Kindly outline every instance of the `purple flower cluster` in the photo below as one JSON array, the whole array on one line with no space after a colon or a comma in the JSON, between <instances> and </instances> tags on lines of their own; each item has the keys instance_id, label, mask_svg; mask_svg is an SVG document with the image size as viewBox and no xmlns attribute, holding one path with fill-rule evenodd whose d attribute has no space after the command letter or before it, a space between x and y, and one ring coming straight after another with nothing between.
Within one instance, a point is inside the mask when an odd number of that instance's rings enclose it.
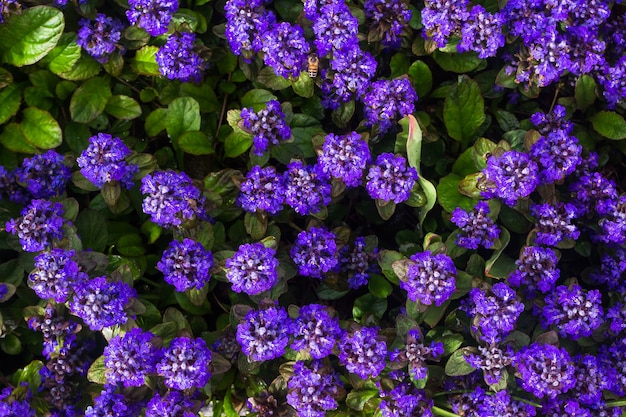
<instances>
[{"instance_id":1,"label":"purple flower cluster","mask_svg":"<svg viewBox=\"0 0 626 417\"><path fill-rule=\"evenodd\" d=\"M613 181L606 178L601 174L596 172L583 175L581 178L570 186L571 198L572 203L576 208L577 215L581 216L585 214L597 214L604 215L609 213L618 197L616 185Z\"/></svg>"},{"instance_id":2,"label":"purple flower cluster","mask_svg":"<svg viewBox=\"0 0 626 417\"><path fill-rule=\"evenodd\" d=\"M232 258L227 259L225 265L227 269L226 277L232 284L232 290L238 293L244 292L249 295L255 295L271 289L278 282L278 274L277 270L279 263L276 257L276 252L274 248L266 247L261 243L242 244Z\"/></svg>"},{"instance_id":3,"label":"purple flower cluster","mask_svg":"<svg viewBox=\"0 0 626 417\"><path fill-rule=\"evenodd\" d=\"M0 415L10 417L14 416L25 417L35 417L36 413L35 407L33 408L31 399L32 397L32 392L27 388L27 394L21 399L16 398L14 395L14 388L8 387L1 390L0 393ZM2 15L0 12L0 25L2 22ZM21 391L18 387L18 392Z\"/></svg>"},{"instance_id":4,"label":"purple flower cluster","mask_svg":"<svg viewBox=\"0 0 626 417\"><path fill-rule=\"evenodd\" d=\"M191 339L187 337L178 337L173 339L168 347L163 349L163 355L156 365L156 370L159 375L165 378L164 383L168 388L180 390L186 390L194 387L201 388L205 386L209 381L211 374L209 367L212 356L211 352L208 348L205 341L201 338Z\"/></svg>"},{"instance_id":5,"label":"purple flower cluster","mask_svg":"<svg viewBox=\"0 0 626 417\"><path fill-rule=\"evenodd\" d=\"M291 249L290 254L294 262L298 267L298 271L300 275L321 279L325 273L335 270L338 265L338 254L335 234L331 231L321 228L312 227L309 231L300 232L295 243Z\"/></svg>"},{"instance_id":6,"label":"purple flower cluster","mask_svg":"<svg viewBox=\"0 0 626 417\"><path fill-rule=\"evenodd\" d=\"M333 52L333 56L330 62L330 67L333 73L332 78L332 83L326 81L322 86L323 100L322 104L326 107L332 109L337 109L342 103L350 101L355 96L359 98L365 94L376 71L377 63L372 55L361 50L357 43L343 49Z\"/></svg>"},{"instance_id":7,"label":"purple flower cluster","mask_svg":"<svg viewBox=\"0 0 626 417\"><path fill-rule=\"evenodd\" d=\"M376 34L375 38L380 38L384 46L391 48L396 48L400 46L401 42L400 36L403 30L410 20L412 14L405 2L398 0L366 0L364 5L365 17L371 20L371 30Z\"/></svg>"},{"instance_id":8,"label":"purple flower cluster","mask_svg":"<svg viewBox=\"0 0 626 417\"><path fill-rule=\"evenodd\" d=\"M512 287L525 287L525 293L528 298L535 298L537 291L546 294L550 292L554 287L556 282L560 276L560 271L557 266L558 262L558 258L552 249L533 246L528 246L523 249L519 259L516 262L517 269L509 275L508 282Z\"/></svg>"},{"instance_id":9,"label":"purple flower cluster","mask_svg":"<svg viewBox=\"0 0 626 417\"><path fill-rule=\"evenodd\" d=\"M158 36L167 33L169 24L173 15L178 9L178 0L129 0L129 4L130 10L126 10L126 15L131 25L137 25L153 36Z\"/></svg>"},{"instance_id":10,"label":"purple flower cluster","mask_svg":"<svg viewBox=\"0 0 626 417\"><path fill-rule=\"evenodd\" d=\"M253 108L243 108L241 111L241 117L243 121L243 126L250 134L254 135L253 142L253 150L256 155L262 155L267 149L269 144L277 145L282 141L288 140L292 134L289 126L285 121L285 115L282 110L280 103L275 100L271 100L266 103L266 107L258 112L255 112Z\"/></svg>"},{"instance_id":11,"label":"purple flower cluster","mask_svg":"<svg viewBox=\"0 0 626 417\"><path fill-rule=\"evenodd\" d=\"M599 220L598 224L600 227L602 232L599 236L599 240L609 244L622 245L626 243L626 195L621 195L614 204L613 209L606 216Z\"/></svg>"},{"instance_id":12,"label":"purple flower cluster","mask_svg":"<svg viewBox=\"0 0 626 417\"><path fill-rule=\"evenodd\" d=\"M560 349L554 346L537 343L532 343L530 346L522 348L514 360L514 365L519 373L520 377L518 380L522 388L540 398L548 397L553 398L562 393L566 392L575 386L576 382L574 365L569 355L565 349Z\"/></svg>"},{"instance_id":13,"label":"purple flower cluster","mask_svg":"<svg viewBox=\"0 0 626 417\"><path fill-rule=\"evenodd\" d=\"M299 76L301 71L305 68L310 47L304 36L304 31L300 26L291 24L287 22L283 22L272 26L271 30L263 34L262 45L262 50L264 53L264 60L265 64L273 68L276 74L285 78L291 77L295 78Z\"/></svg>"},{"instance_id":14,"label":"purple flower cluster","mask_svg":"<svg viewBox=\"0 0 626 417\"><path fill-rule=\"evenodd\" d=\"M48 304L44 311L44 316L34 316L28 320L28 327L35 331L42 333L43 341L43 348L42 353L47 359L51 359L54 354L58 353L59 349L62 345L66 346L74 342L76 338L75 334L80 330L78 323L67 319L64 315L60 314L57 308L53 307L52 304Z\"/></svg>"},{"instance_id":15,"label":"purple flower cluster","mask_svg":"<svg viewBox=\"0 0 626 417\"><path fill-rule=\"evenodd\" d=\"M330 2L321 6L319 14L314 21L313 28L315 36L315 44L319 56L325 56L353 45L357 42L358 24L357 20L351 13L347 5L342 2Z\"/></svg>"},{"instance_id":16,"label":"purple flower cluster","mask_svg":"<svg viewBox=\"0 0 626 417\"><path fill-rule=\"evenodd\" d=\"M64 157L53 150L50 150L42 154L36 155L30 158L25 158L21 167L16 170L17 181L26 188L31 198L40 199L48 198L57 196L65 192L65 187L71 176L70 168L64 162Z\"/></svg>"},{"instance_id":17,"label":"purple flower cluster","mask_svg":"<svg viewBox=\"0 0 626 417\"><path fill-rule=\"evenodd\" d=\"M142 179L141 192L148 195L144 198L142 207L145 214L150 215L152 222L164 227L173 227L180 226L186 221L204 217L204 199L198 189L193 185L192 180L183 172L161 171L149 174Z\"/></svg>"},{"instance_id":18,"label":"purple flower cluster","mask_svg":"<svg viewBox=\"0 0 626 417\"><path fill-rule=\"evenodd\" d=\"M90 279L75 288L75 295L70 301L69 305L72 313L78 316L89 326L91 330L98 331L106 327L112 326L117 324L121 325L127 322L128 317L124 309L131 299L137 296L136 291L125 283L121 282L108 282L105 276Z\"/></svg>"},{"instance_id":19,"label":"purple flower cluster","mask_svg":"<svg viewBox=\"0 0 626 417\"><path fill-rule=\"evenodd\" d=\"M489 344L497 343L514 329L518 318L524 310L524 306L522 302L517 299L516 292L504 283L500 282L493 285L490 291L488 292L479 288L472 289L469 293L468 303L466 307L468 314L473 318L472 323L472 331L477 335L479 339Z\"/></svg>"},{"instance_id":20,"label":"purple flower cluster","mask_svg":"<svg viewBox=\"0 0 626 417\"><path fill-rule=\"evenodd\" d=\"M202 244L191 239L186 238L182 241L173 240L164 252L162 257L157 265L157 269L163 273L166 282L174 286L176 291L183 292L194 288L199 290L210 280L210 270L214 263L212 253L204 249Z\"/></svg>"},{"instance_id":21,"label":"purple flower cluster","mask_svg":"<svg viewBox=\"0 0 626 417\"><path fill-rule=\"evenodd\" d=\"M518 199L528 197L535 189L539 183L538 170L538 166L526 153L515 151L507 151L499 157L491 156L487 161L487 165L483 171L483 179L487 188L482 193L483 197L490 198L500 198L509 206L515 205Z\"/></svg>"},{"instance_id":22,"label":"purple flower cluster","mask_svg":"<svg viewBox=\"0 0 626 417\"><path fill-rule=\"evenodd\" d=\"M19 168L11 171L0 165L0 200L4 197L8 197L10 201L20 204L25 205L29 203L31 197L26 188L21 186L18 181Z\"/></svg>"},{"instance_id":23,"label":"purple flower cluster","mask_svg":"<svg viewBox=\"0 0 626 417\"><path fill-rule=\"evenodd\" d=\"M289 342L289 335L290 321L286 311L281 307L276 307L272 306L262 310L251 310L245 317L244 321L237 326L236 338L242 348L242 350L252 361L264 361L273 359L283 355Z\"/></svg>"},{"instance_id":24,"label":"purple flower cluster","mask_svg":"<svg viewBox=\"0 0 626 417\"><path fill-rule=\"evenodd\" d=\"M467 0L458 1L448 0L429 0L424 2L426 7L422 10L422 22L424 26L424 33L425 37L432 39L440 49L445 46L450 35L459 33L462 23L468 19L469 14L467 10L468 4Z\"/></svg>"},{"instance_id":25,"label":"purple flower cluster","mask_svg":"<svg viewBox=\"0 0 626 417\"><path fill-rule=\"evenodd\" d=\"M393 201L397 204L401 203L409 199L412 190L418 178L417 171L412 167L408 167L406 159L401 156L395 156L390 153L382 153L377 157L376 164L371 166L366 178L367 180L366 188L371 198L387 201Z\"/></svg>"},{"instance_id":26,"label":"purple flower cluster","mask_svg":"<svg viewBox=\"0 0 626 417\"><path fill-rule=\"evenodd\" d=\"M321 361L316 360L312 362L310 366L305 365L303 361L297 361L294 365L294 373L288 382L289 393L287 395L287 403L293 407L298 413L298 415L312 417L322 417L326 415L326 411L335 410L338 406L337 400L341 395L341 391L343 384L339 378L339 374L329 367L323 365Z\"/></svg>"},{"instance_id":27,"label":"purple flower cluster","mask_svg":"<svg viewBox=\"0 0 626 417\"><path fill-rule=\"evenodd\" d=\"M559 130L548 133L533 144L530 150L530 155L540 168L539 175L541 183L547 184L562 180L566 176L574 172L576 168L582 161L581 155L582 151L582 146L580 146L576 137L569 135L565 130Z\"/></svg>"},{"instance_id":28,"label":"purple flower cluster","mask_svg":"<svg viewBox=\"0 0 626 417\"><path fill-rule=\"evenodd\" d=\"M299 316L294 320L291 332L294 338L291 348L295 350L307 350L314 359L321 359L331 354L336 342L344 332L339 325L337 318L331 316L327 308L318 304L310 304L302 307L299 311Z\"/></svg>"},{"instance_id":29,"label":"purple flower cluster","mask_svg":"<svg viewBox=\"0 0 626 417\"><path fill-rule=\"evenodd\" d=\"M440 306L451 297L452 293L456 290L456 268L451 258L444 254L432 255L431 251L427 251L414 254L410 259L411 262L408 268L406 278L400 281L400 287L407 291L407 297L414 302L418 301L425 305L433 305Z\"/></svg>"},{"instance_id":30,"label":"purple flower cluster","mask_svg":"<svg viewBox=\"0 0 626 417\"><path fill-rule=\"evenodd\" d=\"M179 80L185 82L193 81L197 82L201 81L203 70L208 66L198 52L196 52L194 45L196 38L195 34L184 32L176 32L169 36L166 43L158 50L155 57L161 74L171 80Z\"/></svg>"},{"instance_id":31,"label":"purple flower cluster","mask_svg":"<svg viewBox=\"0 0 626 417\"><path fill-rule=\"evenodd\" d=\"M482 370L484 377L486 383L490 385L498 384L507 366L511 365L514 357L514 353L510 346L507 346L503 349L494 344L487 346L479 346L478 348L479 354L471 354L465 357L466 361L475 368Z\"/></svg>"},{"instance_id":32,"label":"purple flower cluster","mask_svg":"<svg viewBox=\"0 0 626 417\"><path fill-rule=\"evenodd\" d=\"M369 147L366 141L363 140L359 134L354 131L345 135L337 135L331 134L327 135L321 153L318 158L318 163L324 173L329 176L336 178L341 179L347 187L355 187L361 184L362 181L363 171L371 159Z\"/></svg>"},{"instance_id":33,"label":"purple flower cluster","mask_svg":"<svg viewBox=\"0 0 626 417\"><path fill-rule=\"evenodd\" d=\"M140 170L136 164L130 164L124 160L131 154L131 150L118 138L106 133L99 133L89 139L89 145L76 160L80 168L83 175L98 188L102 188L106 184L120 182L126 189L130 189L133 185L133 177Z\"/></svg>"},{"instance_id":34,"label":"purple flower cluster","mask_svg":"<svg viewBox=\"0 0 626 417\"><path fill-rule=\"evenodd\" d=\"M382 80L376 81L371 84L370 89L365 95L363 99L364 109L365 125L370 127L377 124L381 133L387 132L396 122L397 120L410 114L415 110L415 102L419 99L407 77L393 80Z\"/></svg>"},{"instance_id":35,"label":"purple flower cluster","mask_svg":"<svg viewBox=\"0 0 626 417\"><path fill-rule=\"evenodd\" d=\"M76 42L82 48L99 63L104 63L108 62L110 55L117 50L123 53L124 49L119 44L121 37L121 33L124 29L122 22L118 19L107 16L99 12L94 20L82 19L79 22L79 28Z\"/></svg>"},{"instance_id":36,"label":"purple flower cluster","mask_svg":"<svg viewBox=\"0 0 626 417\"><path fill-rule=\"evenodd\" d=\"M264 211L271 214L275 214L282 210L285 197L285 182L283 176L277 173L273 166L268 166L264 168L257 165L252 168L246 175L246 180L240 185L240 193L237 199L237 204L243 209L248 212L253 212Z\"/></svg>"},{"instance_id":37,"label":"purple flower cluster","mask_svg":"<svg viewBox=\"0 0 626 417\"><path fill-rule=\"evenodd\" d=\"M147 403L145 417L195 417L198 415L192 411L194 408L194 404L192 400L179 391L171 390L162 396L159 393L155 393L152 399Z\"/></svg>"},{"instance_id":38,"label":"purple flower cluster","mask_svg":"<svg viewBox=\"0 0 626 417\"><path fill-rule=\"evenodd\" d=\"M545 299L545 305L541 311L541 323L544 328L548 328L551 325L555 325L559 331L559 335L563 337L569 337L575 340L581 337L589 337L603 322L603 312L601 300L602 294L597 290L593 290L585 291L578 285L565 286L561 285L556 287L554 291L547 295Z\"/></svg>"},{"instance_id":39,"label":"purple flower cluster","mask_svg":"<svg viewBox=\"0 0 626 417\"><path fill-rule=\"evenodd\" d=\"M377 377L385 367L386 364L385 359L388 355L386 342L380 337L378 328L370 327L363 327L350 333L346 333L340 338L338 346L340 363L345 366L348 371L358 375L364 379L371 377Z\"/></svg>"},{"instance_id":40,"label":"purple flower cluster","mask_svg":"<svg viewBox=\"0 0 626 417\"><path fill-rule=\"evenodd\" d=\"M501 30L504 23L504 17L499 13L488 13L482 5L474 5L461 28L461 41L456 48L460 52L473 51L478 53L479 58L486 58L495 56L499 48L503 47L505 43L505 37Z\"/></svg>"},{"instance_id":41,"label":"purple flower cluster","mask_svg":"<svg viewBox=\"0 0 626 417\"><path fill-rule=\"evenodd\" d=\"M114 385L105 385L104 388L94 400L93 406L88 406L85 412L85 417L99 417L103 416L122 417L137 417L142 409L138 404L130 404L126 399L124 395L120 393L116 393L117 387Z\"/></svg>"},{"instance_id":42,"label":"purple flower cluster","mask_svg":"<svg viewBox=\"0 0 626 417\"><path fill-rule=\"evenodd\" d=\"M331 185L320 164L312 165L305 165L300 160L290 162L287 166L287 170L284 174L285 184L285 203L291 207L299 214L304 216L316 213L329 204L331 200Z\"/></svg>"},{"instance_id":43,"label":"purple flower cluster","mask_svg":"<svg viewBox=\"0 0 626 417\"><path fill-rule=\"evenodd\" d=\"M276 23L276 17L272 12L265 9L263 0L255 0L251 1L241 0L228 0L224 7L227 20L225 30L225 36L229 43L231 51L236 55L242 55L247 62L250 62L254 52L258 52L262 49L263 43L262 37L269 32L270 28Z\"/></svg>"},{"instance_id":44,"label":"purple flower cluster","mask_svg":"<svg viewBox=\"0 0 626 417\"><path fill-rule=\"evenodd\" d=\"M534 243L549 246L555 246L564 239L570 239L574 240L578 239L580 233L576 225L572 224L572 220L576 218L576 207L568 203L557 203L557 205L545 204L535 204L531 205L531 214L537 218L536 225L537 234Z\"/></svg>"},{"instance_id":45,"label":"purple flower cluster","mask_svg":"<svg viewBox=\"0 0 626 417\"><path fill-rule=\"evenodd\" d=\"M75 255L75 251L68 251L56 248L50 251L44 252L38 255L34 258L34 265L35 269L30 273L28 284L40 298L45 299L53 298L58 303L64 303L77 285L80 285L89 278L85 273L80 271L78 264L71 258Z\"/></svg>"},{"instance_id":46,"label":"purple flower cluster","mask_svg":"<svg viewBox=\"0 0 626 417\"><path fill-rule=\"evenodd\" d=\"M456 208L452 214L451 220L456 226L460 228L462 233L458 234L456 240L457 245L469 249L477 249L481 245L487 248L491 248L500 234L500 229L489 216L490 210L486 201L479 201L472 211L467 212L460 208Z\"/></svg>"},{"instance_id":47,"label":"purple flower cluster","mask_svg":"<svg viewBox=\"0 0 626 417\"><path fill-rule=\"evenodd\" d=\"M379 408L383 417L409 416L432 417L433 415L432 411L433 401L427 397L425 391L416 389L410 381L402 381L390 391L382 390L381 395L383 399L380 403Z\"/></svg>"},{"instance_id":48,"label":"purple flower cluster","mask_svg":"<svg viewBox=\"0 0 626 417\"><path fill-rule=\"evenodd\" d=\"M428 370L426 361L438 361L444 351L443 343L434 341L426 345L419 329L412 329L407 332L405 344L401 350L396 349L390 353L390 360L402 363L408 363L408 369L411 376L414 380L421 380L427 377Z\"/></svg>"},{"instance_id":49,"label":"purple flower cluster","mask_svg":"<svg viewBox=\"0 0 626 417\"><path fill-rule=\"evenodd\" d=\"M340 271L348 275L348 283L351 289L356 289L368 284L370 273L378 273L380 270L376 261L378 250L376 247L371 253L366 251L366 242L364 237L357 237L354 242L354 247L351 252L347 245L342 247L340 251Z\"/></svg>"},{"instance_id":50,"label":"purple flower cluster","mask_svg":"<svg viewBox=\"0 0 626 417\"><path fill-rule=\"evenodd\" d=\"M596 405L602 403L603 391L610 389L610 382L608 376L608 371L603 364L601 358L588 354L574 356L576 385L573 387L573 391L577 393L577 396L580 402L587 405Z\"/></svg>"},{"instance_id":51,"label":"purple flower cluster","mask_svg":"<svg viewBox=\"0 0 626 417\"><path fill-rule=\"evenodd\" d=\"M138 328L134 328L122 336L119 335L114 337L110 340L108 345L104 350L104 363L106 371L107 382L114 385L118 384L122 384L126 387L136 387L144 385L147 376L155 372L155 366L159 358L161 353L153 343L154 335L149 332L145 332Z\"/></svg>"},{"instance_id":52,"label":"purple flower cluster","mask_svg":"<svg viewBox=\"0 0 626 417\"><path fill-rule=\"evenodd\" d=\"M23 250L27 252L37 252L45 250L51 247L54 240L62 239L63 235L62 229L65 222L63 218L63 206L59 203L54 203L47 200L39 199L31 201L29 205L22 210L20 218L10 220L5 224L6 231L19 237Z\"/></svg>"}]
</instances>

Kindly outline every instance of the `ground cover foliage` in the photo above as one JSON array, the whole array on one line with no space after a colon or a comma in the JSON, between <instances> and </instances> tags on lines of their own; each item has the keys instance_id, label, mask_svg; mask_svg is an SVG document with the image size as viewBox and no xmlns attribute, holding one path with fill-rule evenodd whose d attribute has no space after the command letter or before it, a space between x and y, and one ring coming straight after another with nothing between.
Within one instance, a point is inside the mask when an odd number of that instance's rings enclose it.
<instances>
[{"instance_id":1,"label":"ground cover foliage","mask_svg":"<svg viewBox=\"0 0 626 417\"><path fill-rule=\"evenodd\" d=\"M626 72L626 7L613 1L486 1L198 0L35 1L0 0L0 416L9 416L283 416L622 416L626 386L626 201L624 176Z\"/></svg>"}]
</instances>

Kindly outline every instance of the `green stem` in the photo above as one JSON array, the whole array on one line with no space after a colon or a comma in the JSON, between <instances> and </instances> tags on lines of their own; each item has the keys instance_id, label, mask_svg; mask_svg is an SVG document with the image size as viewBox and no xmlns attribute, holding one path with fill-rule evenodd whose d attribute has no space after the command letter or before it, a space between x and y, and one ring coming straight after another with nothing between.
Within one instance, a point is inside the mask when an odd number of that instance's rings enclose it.
<instances>
[{"instance_id":1,"label":"green stem","mask_svg":"<svg viewBox=\"0 0 626 417\"><path fill-rule=\"evenodd\" d=\"M626 399L621 399L623 400L618 400L610 401L606 402L605 406L608 407L617 407L626 406Z\"/></svg>"},{"instance_id":2,"label":"green stem","mask_svg":"<svg viewBox=\"0 0 626 417\"><path fill-rule=\"evenodd\" d=\"M456 414L433 405L432 409L433 415L441 417L460 417L460 416Z\"/></svg>"}]
</instances>

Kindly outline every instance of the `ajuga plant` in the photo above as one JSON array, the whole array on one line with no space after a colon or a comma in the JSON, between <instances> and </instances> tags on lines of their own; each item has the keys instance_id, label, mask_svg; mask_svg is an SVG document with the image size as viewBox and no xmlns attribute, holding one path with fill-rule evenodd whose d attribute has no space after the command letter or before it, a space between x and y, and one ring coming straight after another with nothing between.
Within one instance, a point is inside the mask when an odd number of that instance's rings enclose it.
<instances>
[{"instance_id":1,"label":"ajuga plant","mask_svg":"<svg viewBox=\"0 0 626 417\"><path fill-rule=\"evenodd\" d=\"M390 417L626 417L626 5L620 0L256 0L0 1L0 417L207 417L211 416Z\"/></svg>"}]
</instances>

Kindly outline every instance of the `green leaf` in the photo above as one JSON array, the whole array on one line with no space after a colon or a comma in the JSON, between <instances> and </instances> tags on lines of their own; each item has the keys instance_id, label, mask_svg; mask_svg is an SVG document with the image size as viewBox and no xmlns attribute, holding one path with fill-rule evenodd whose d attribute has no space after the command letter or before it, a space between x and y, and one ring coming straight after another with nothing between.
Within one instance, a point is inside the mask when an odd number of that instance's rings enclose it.
<instances>
[{"instance_id":1,"label":"green leaf","mask_svg":"<svg viewBox=\"0 0 626 417\"><path fill-rule=\"evenodd\" d=\"M213 143L210 137L206 133L198 131L189 131L180 135L178 139L178 144L184 152L194 155L208 155L214 153Z\"/></svg>"},{"instance_id":2,"label":"green leaf","mask_svg":"<svg viewBox=\"0 0 626 417\"><path fill-rule=\"evenodd\" d=\"M41 376L40 372L44 365L40 360L36 360L31 362L26 366L22 369L16 372L14 376L17 378L17 385L23 382L28 383L30 389L35 390L40 386L41 382Z\"/></svg>"},{"instance_id":3,"label":"green leaf","mask_svg":"<svg viewBox=\"0 0 626 417\"><path fill-rule=\"evenodd\" d=\"M511 258L503 254L504 249L507 247L510 241L510 233L506 228L502 228L499 236L494 245L495 250L491 257L486 261L485 272L485 276L492 278L507 278L510 274L516 268L514 263Z\"/></svg>"},{"instance_id":4,"label":"green leaf","mask_svg":"<svg viewBox=\"0 0 626 417\"><path fill-rule=\"evenodd\" d=\"M131 120L141 116L142 112L141 108L138 102L132 98L124 95L112 95L104 108L106 112L116 118L122 120Z\"/></svg>"},{"instance_id":5,"label":"green leaf","mask_svg":"<svg viewBox=\"0 0 626 417\"><path fill-rule=\"evenodd\" d=\"M58 147L62 142L62 131L56 120L48 112L35 108L27 108L22 113L22 119L21 128L24 135L28 142L36 146L41 149L52 149Z\"/></svg>"},{"instance_id":6,"label":"green leaf","mask_svg":"<svg viewBox=\"0 0 626 417\"><path fill-rule=\"evenodd\" d=\"M377 297L382 298L386 298L392 293L393 289L392 285L383 276L376 274L371 274L369 279L368 286L369 292Z\"/></svg>"},{"instance_id":7,"label":"green leaf","mask_svg":"<svg viewBox=\"0 0 626 417\"><path fill-rule=\"evenodd\" d=\"M72 95L70 103L70 112L72 120L79 123L89 123L98 117L104 110L109 99L112 95L109 84L108 79L97 77L86 80Z\"/></svg>"},{"instance_id":8,"label":"green leaf","mask_svg":"<svg viewBox=\"0 0 626 417\"><path fill-rule=\"evenodd\" d=\"M456 84L450 90L444 102L443 116L447 131L450 137L467 145L469 141L473 139L479 128L485 120L484 100L481 95L479 86L475 81L466 76L461 76Z\"/></svg>"},{"instance_id":9,"label":"green leaf","mask_svg":"<svg viewBox=\"0 0 626 417\"><path fill-rule=\"evenodd\" d=\"M584 74L577 79L575 87L575 96L577 108L584 111L593 104L596 98L596 83L595 79L591 75Z\"/></svg>"},{"instance_id":10,"label":"green leaf","mask_svg":"<svg viewBox=\"0 0 626 417\"><path fill-rule=\"evenodd\" d=\"M314 92L314 81L309 76L307 72L301 72L300 76L296 79L291 81L292 87L294 92L298 95L302 97L309 98L313 96Z\"/></svg>"},{"instance_id":11,"label":"green leaf","mask_svg":"<svg viewBox=\"0 0 626 417\"><path fill-rule=\"evenodd\" d=\"M390 78L396 78L408 73L409 67L409 60L406 54L402 53L396 53L391 57L390 64L391 73Z\"/></svg>"},{"instance_id":12,"label":"green leaf","mask_svg":"<svg viewBox=\"0 0 626 417\"><path fill-rule=\"evenodd\" d=\"M43 59L41 63L48 66L49 70L53 73L57 75L68 71L72 69L81 56L81 48L76 42L76 34L73 32L63 34L55 48Z\"/></svg>"},{"instance_id":13,"label":"green leaf","mask_svg":"<svg viewBox=\"0 0 626 417\"><path fill-rule=\"evenodd\" d=\"M622 116L615 112L609 111L601 111L590 117L594 130L606 138L614 140L619 140L626 139L626 122Z\"/></svg>"},{"instance_id":14,"label":"green leaf","mask_svg":"<svg viewBox=\"0 0 626 417\"><path fill-rule=\"evenodd\" d=\"M252 89L245 94L241 99L241 105L244 107L253 107L255 111L258 111L266 106L266 103L271 100L277 100L277 97L268 90L260 89Z\"/></svg>"},{"instance_id":15,"label":"green leaf","mask_svg":"<svg viewBox=\"0 0 626 417\"><path fill-rule=\"evenodd\" d=\"M135 56L131 62L131 69L137 74L149 76L160 76L159 66L156 62L156 54L160 48L156 46L145 46L135 52Z\"/></svg>"},{"instance_id":16,"label":"green leaf","mask_svg":"<svg viewBox=\"0 0 626 417\"><path fill-rule=\"evenodd\" d=\"M4 131L0 135L0 143L9 150L14 152L30 154L38 153L37 148L36 148L28 142L20 127L17 123L10 123L4 127Z\"/></svg>"},{"instance_id":17,"label":"green leaf","mask_svg":"<svg viewBox=\"0 0 626 417\"><path fill-rule=\"evenodd\" d=\"M106 376L106 368L104 364L104 356L102 355L96 359L92 364L88 371L87 376L88 381L98 384L102 384L103 385L107 383Z\"/></svg>"},{"instance_id":18,"label":"green leaf","mask_svg":"<svg viewBox=\"0 0 626 417\"><path fill-rule=\"evenodd\" d=\"M399 284L399 278L395 272L392 266L394 262L406 259L404 255L399 252L390 250L383 250L379 252L378 259L379 266L380 266L383 273L388 280L395 284Z\"/></svg>"},{"instance_id":19,"label":"green leaf","mask_svg":"<svg viewBox=\"0 0 626 417\"><path fill-rule=\"evenodd\" d=\"M264 213L260 212L254 213L246 212L244 216L244 224L247 232L254 240L258 240L262 239L265 234L267 230L268 225L268 221L267 217Z\"/></svg>"},{"instance_id":20,"label":"green leaf","mask_svg":"<svg viewBox=\"0 0 626 417\"><path fill-rule=\"evenodd\" d=\"M128 234L121 236L117 243L116 247L120 254L124 256L136 257L145 254L146 249L142 240L141 236L133 233L134 234Z\"/></svg>"},{"instance_id":21,"label":"green leaf","mask_svg":"<svg viewBox=\"0 0 626 417\"><path fill-rule=\"evenodd\" d=\"M269 88L273 90L280 90L284 89L288 87L293 84L289 79L276 75L272 67L267 66L267 67L262 68L257 77L257 81Z\"/></svg>"},{"instance_id":22,"label":"green leaf","mask_svg":"<svg viewBox=\"0 0 626 417\"><path fill-rule=\"evenodd\" d=\"M467 362L465 358L467 355L475 350L475 348L469 347L465 347L455 351L450 357L447 362L445 368L445 374L448 376L463 376L472 373L475 369Z\"/></svg>"},{"instance_id":23,"label":"green leaf","mask_svg":"<svg viewBox=\"0 0 626 417\"><path fill-rule=\"evenodd\" d=\"M239 415L232 405L231 392L231 388L229 388L224 397L223 406L223 410L226 417L238 417Z\"/></svg>"},{"instance_id":24,"label":"green leaf","mask_svg":"<svg viewBox=\"0 0 626 417\"><path fill-rule=\"evenodd\" d=\"M15 14L0 26L0 51L3 62L19 67L36 63L54 49L62 34L65 26L63 14L59 9L47 6L37 6L23 10L19 15Z\"/></svg>"},{"instance_id":25,"label":"green leaf","mask_svg":"<svg viewBox=\"0 0 626 417\"><path fill-rule=\"evenodd\" d=\"M437 195L437 200L442 207L448 212L452 212L455 208L460 207L467 211L471 210L476 205L476 200L472 199L461 194L458 187L462 178L455 174L451 173L441 179L436 189Z\"/></svg>"},{"instance_id":26,"label":"green leaf","mask_svg":"<svg viewBox=\"0 0 626 417\"><path fill-rule=\"evenodd\" d=\"M432 73L430 69L427 64L420 60L419 60L412 63L408 70L409 79L417 94L420 98L427 95L431 91L433 82L433 78Z\"/></svg>"},{"instance_id":27,"label":"green leaf","mask_svg":"<svg viewBox=\"0 0 626 417\"><path fill-rule=\"evenodd\" d=\"M108 241L108 234L106 218L99 212L91 209L82 210L74 223L76 227L84 248L89 249L95 252L104 252Z\"/></svg>"},{"instance_id":28,"label":"green leaf","mask_svg":"<svg viewBox=\"0 0 626 417\"><path fill-rule=\"evenodd\" d=\"M80 58L70 70L56 75L66 80L73 81L86 80L95 76L99 73L101 69L101 65L91 57L87 53L83 51Z\"/></svg>"},{"instance_id":29,"label":"green leaf","mask_svg":"<svg viewBox=\"0 0 626 417\"><path fill-rule=\"evenodd\" d=\"M10 85L1 90L0 91L0 108L0 125L3 124L18 112L22 101L22 92L24 84L10 84Z\"/></svg>"},{"instance_id":30,"label":"green leaf","mask_svg":"<svg viewBox=\"0 0 626 417\"><path fill-rule=\"evenodd\" d=\"M157 108L148 115L145 122L144 126L146 133L149 137L153 137L158 135L161 132L166 129L167 121L167 116L168 110L164 108Z\"/></svg>"},{"instance_id":31,"label":"green leaf","mask_svg":"<svg viewBox=\"0 0 626 417\"><path fill-rule=\"evenodd\" d=\"M365 294L354 301L352 312L354 319L358 321L364 318L369 314L371 314L379 320L382 318L387 308L387 302L386 298L379 298L372 294Z\"/></svg>"},{"instance_id":32,"label":"green leaf","mask_svg":"<svg viewBox=\"0 0 626 417\"><path fill-rule=\"evenodd\" d=\"M395 212L396 207L396 203L392 201L386 201L378 199L376 201L376 208L380 216L383 220L387 220L391 218Z\"/></svg>"},{"instance_id":33,"label":"green leaf","mask_svg":"<svg viewBox=\"0 0 626 417\"><path fill-rule=\"evenodd\" d=\"M201 120L199 104L196 100L190 97L181 97L174 99L169 105L166 120L166 129L168 134L175 142L182 133L192 131L198 131L200 128Z\"/></svg>"},{"instance_id":34,"label":"green leaf","mask_svg":"<svg viewBox=\"0 0 626 417\"><path fill-rule=\"evenodd\" d=\"M244 132L233 132L226 138L225 143L225 156L231 158L236 157L246 152L252 146L253 140L251 135Z\"/></svg>"},{"instance_id":35,"label":"green leaf","mask_svg":"<svg viewBox=\"0 0 626 417\"><path fill-rule=\"evenodd\" d=\"M447 53L439 51L435 51L432 56L436 63L444 70L461 74L470 72L477 68L481 64L482 60L474 53L467 53L463 54L453 53Z\"/></svg>"}]
</instances>

